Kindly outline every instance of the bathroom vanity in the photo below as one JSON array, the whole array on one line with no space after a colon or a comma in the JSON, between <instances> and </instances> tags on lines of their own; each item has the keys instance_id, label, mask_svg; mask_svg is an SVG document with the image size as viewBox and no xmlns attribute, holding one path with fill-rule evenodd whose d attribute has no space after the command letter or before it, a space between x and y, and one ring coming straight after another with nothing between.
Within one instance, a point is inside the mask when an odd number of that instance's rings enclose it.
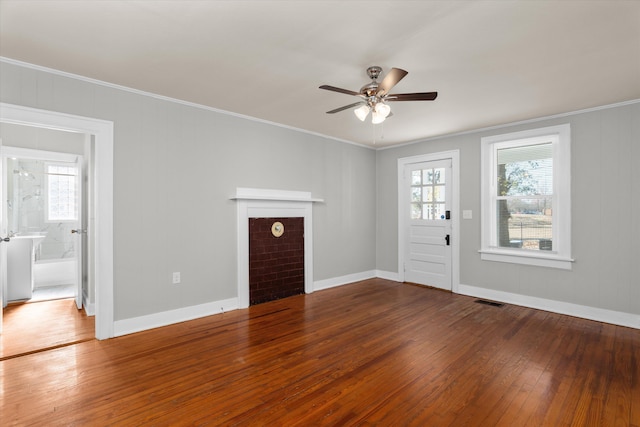
<instances>
[{"instance_id":1,"label":"bathroom vanity","mask_svg":"<svg viewBox=\"0 0 640 427\"><path fill-rule=\"evenodd\" d=\"M7 248L7 278L6 301L27 300L31 299L34 286L34 277L33 268L35 261L35 250L46 236L40 235L19 235L10 238Z\"/></svg>"}]
</instances>

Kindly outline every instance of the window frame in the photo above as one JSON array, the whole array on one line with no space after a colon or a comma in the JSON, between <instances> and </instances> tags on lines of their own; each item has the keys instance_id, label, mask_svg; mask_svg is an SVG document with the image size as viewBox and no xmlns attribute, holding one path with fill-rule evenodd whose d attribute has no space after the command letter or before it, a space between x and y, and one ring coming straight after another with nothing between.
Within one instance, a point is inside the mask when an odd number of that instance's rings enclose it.
<instances>
[{"instance_id":1,"label":"window frame","mask_svg":"<svg viewBox=\"0 0 640 427\"><path fill-rule=\"evenodd\" d=\"M512 263L557 268L571 270L573 260L571 256L571 193L570 124L554 126L496 135L481 138L481 247L480 252L482 260ZM553 243L553 251L536 251L528 249L498 247L497 239L497 150L507 148L546 143L552 142L553 174L553 193L552 197L553 215L552 227Z\"/></svg>"}]
</instances>

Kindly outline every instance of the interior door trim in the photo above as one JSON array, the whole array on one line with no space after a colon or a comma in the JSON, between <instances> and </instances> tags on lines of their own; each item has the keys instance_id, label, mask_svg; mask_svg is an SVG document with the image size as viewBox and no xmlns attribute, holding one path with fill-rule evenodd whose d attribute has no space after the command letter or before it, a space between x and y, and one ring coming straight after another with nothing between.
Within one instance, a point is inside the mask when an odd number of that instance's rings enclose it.
<instances>
[{"instance_id":1,"label":"interior door trim","mask_svg":"<svg viewBox=\"0 0 640 427\"><path fill-rule=\"evenodd\" d=\"M0 122L90 134L95 136L95 202L95 293L96 339L106 339L114 336L114 302L113 203L113 165L114 143L113 122L104 120L4 103L0 103Z\"/></svg>"},{"instance_id":2,"label":"interior door trim","mask_svg":"<svg viewBox=\"0 0 640 427\"><path fill-rule=\"evenodd\" d=\"M401 158L398 159L398 270L398 277L400 282L404 282L405 277L404 266L405 261L404 248L406 243L404 230L408 225L408 219L403 215L406 209L405 202L403 195L404 189L404 171L406 166L410 164L451 159L452 169L451 167L453 197L451 201L451 222L452 234L450 239L452 247L451 261L452 265L452 293L458 293L460 281L460 226L459 221L461 217L460 208L460 150L451 150L442 152L432 153Z\"/></svg>"}]
</instances>

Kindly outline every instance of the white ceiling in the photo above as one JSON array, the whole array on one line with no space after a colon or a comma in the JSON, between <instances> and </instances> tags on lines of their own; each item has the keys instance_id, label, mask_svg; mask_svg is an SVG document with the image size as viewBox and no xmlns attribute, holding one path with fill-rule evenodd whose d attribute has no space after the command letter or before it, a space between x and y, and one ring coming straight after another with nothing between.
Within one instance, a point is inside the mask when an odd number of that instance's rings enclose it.
<instances>
[{"instance_id":1,"label":"white ceiling","mask_svg":"<svg viewBox=\"0 0 640 427\"><path fill-rule=\"evenodd\" d=\"M640 1L499 0L495 1L187 1L111 1L0 0L0 56L256 118L352 142L379 147L630 100L640 99ZM381 65L384 74L393 66L410 72L391 92L397 93L439 91L437 101L391 102L393 116L382 125L360 122L350 110L331 115L324 112L359 100L349 95L320 90L318 86L327 84L356 91L369 81L364 70L370 65Z\"/></svg>"}]
</instances>

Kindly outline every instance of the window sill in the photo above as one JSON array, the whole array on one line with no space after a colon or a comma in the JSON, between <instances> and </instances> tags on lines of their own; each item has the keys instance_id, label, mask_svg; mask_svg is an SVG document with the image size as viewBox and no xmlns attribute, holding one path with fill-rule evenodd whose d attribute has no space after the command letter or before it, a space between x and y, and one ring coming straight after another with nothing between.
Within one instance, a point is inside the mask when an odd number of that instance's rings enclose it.
<instances>
[{"instance_id":1,"label":"window sill","mask_svg":"<svg viewBox=\"0 0 640 427\"><path fill-rule=\"evenodd\" d=\"M567 270L571 270L574 259L561 257L553 254L524 253L520 250L496 249L484 249L479 251L481 255L481 259L485 261L490 261L510 263L561 269Z\"/></svg>"}]
</instances>

